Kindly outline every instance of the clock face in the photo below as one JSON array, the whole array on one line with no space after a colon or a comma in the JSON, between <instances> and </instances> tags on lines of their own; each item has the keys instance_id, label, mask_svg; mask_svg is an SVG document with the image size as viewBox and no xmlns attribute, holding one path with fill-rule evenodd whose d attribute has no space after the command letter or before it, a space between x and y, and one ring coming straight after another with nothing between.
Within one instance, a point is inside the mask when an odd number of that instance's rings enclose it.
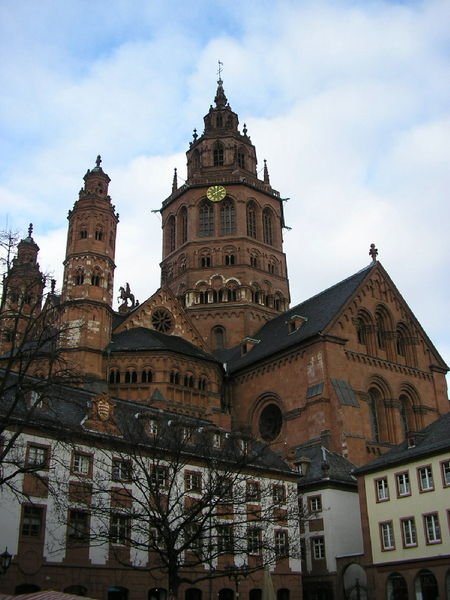
<instances>
[{"instance_id":1,"label":"clock face","mask_svg":"<svg viewBox=\"0 0 450 600\"><path fill-rule=\"evenodd\" d=\"M219 185L215 185L208 188L207 193L207 197L210 201L215 202L221 201L226 195L226 190L224 186Z\"/></svg>"}]
</instances>

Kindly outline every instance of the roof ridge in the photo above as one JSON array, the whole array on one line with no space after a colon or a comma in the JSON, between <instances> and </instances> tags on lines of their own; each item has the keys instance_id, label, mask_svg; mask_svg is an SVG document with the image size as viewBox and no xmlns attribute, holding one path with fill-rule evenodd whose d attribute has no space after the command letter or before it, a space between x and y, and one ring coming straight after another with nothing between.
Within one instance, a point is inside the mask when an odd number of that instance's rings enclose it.
<instances>
[{"instance_id":1,"label":"roof ridge","mask_svg":"<svg viewBox=\"0 0 450 600\"><path fill-rule=\"evenodd\" d=\"M332 290L341 285L347 282L358 275L366 271L369 271L376 263L372 262L367 266L363 268L342 280L321 291L297 304L286 312L290 312L296 308L327 293Z\"/></svg>"}]
</instances>

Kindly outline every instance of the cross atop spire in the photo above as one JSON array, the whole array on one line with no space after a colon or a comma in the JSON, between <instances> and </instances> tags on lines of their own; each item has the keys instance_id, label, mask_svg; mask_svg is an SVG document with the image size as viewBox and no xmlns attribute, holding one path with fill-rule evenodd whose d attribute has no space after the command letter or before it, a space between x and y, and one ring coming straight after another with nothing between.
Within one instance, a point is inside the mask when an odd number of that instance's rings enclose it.
<instances>
[{"instance_id":1,"label":"cross atop spire","mask_svg":"<svg viewBox=\"0 0 450 600\"><path fill-rule=\"evenodd\" d=\"M219 81L222 81L221 76L223 69L223 64L219 59L218 62L218 70L217 72Z\"/></svg>"},{"instance_id":2,"label":"cross atop spire","mask_svg":"<svg viewBox=\"0 0 450 600\"><path fill-rule=\"evenodd\" d=\"M373 242L370 246L369 254L371 257L373 262L376 262L377 260L378 250Z\"/></svg>"},{"instance_id":3,"label":"cross atop spire","mask_svg":"<svg viewBox=\"0 0 450 600\"><path fill-rule=\"evenodd\" d=\"M218 64L218 79L217 83L218 85L216 94L215 99L215 103L217 108L224 108L228 105L228 101L223 88L223 81L221 77L223 69L223 64L219 59Z\"/></svg>"},{"instance_id":4,"label":"cross atop spire","mask_svg":"<svg viewBox=\"0 0 450 600\"><path fill-rule=\"evenodd\" d=\"M31 223L29 224L28 233L28 238L31 238L32 237L33 229L33 224Z\"/></svg>"}]
</instances>

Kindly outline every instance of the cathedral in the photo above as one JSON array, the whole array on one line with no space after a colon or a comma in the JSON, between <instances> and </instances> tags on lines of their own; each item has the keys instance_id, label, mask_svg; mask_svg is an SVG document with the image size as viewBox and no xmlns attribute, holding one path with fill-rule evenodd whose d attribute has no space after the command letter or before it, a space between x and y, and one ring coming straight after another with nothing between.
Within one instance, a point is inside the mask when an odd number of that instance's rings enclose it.
<instances>
[{"instance_id":1,"label":"cathedral","mask_svg":"<svg viewBox=\"0 0 450 600\"><path fill-rule=\"evenodd\" d=\"M114 309L115 246L120 220L109 194L110 179L103 168L100 156L84 176L84 184L69 214L63 280L60 295L53 288L46 301L57 307L64 327L59 344L65 356L85 378L81 387L89 394L102 398L105 413L127 403L207 424L220 431L249 436L265 443L278 458L296 469L316 445L322 461L326 454L360 467L439 418L449 410L446 383L447 366L379 260L375 244L370 247L368 264L310 299L291 304L286 258L283 248L284 214L281 193L272 187L265 161L262 180L258 176L256 148L227 100L220 78L214 100L205 117L202 135L195 130L187 152L187 178L179 187L175 170L171 193L161 204L163 246L160 288L138 304L128 283L120 287L120 306ZM43 282L38 263L38 248L31 229L19 244L17 256L8 275L2 305L4 312L25 281L35 298L43 297ZM290 565L288 578L278 586L278 600L289 600L288 590L297 568ZM11 347L11 335L5 332L2 339L3 354ZM291 591L291 600L301 597L301 591ZM259 594L250 592L244 597L257 600ZM107 599L126 598L111 592ZM221 600L232 600L236 596L223 594ZM37 309L31 307L27 316L33 318ZM102 416L96 426L105 426Z\"/></svg>"}]
</instances>

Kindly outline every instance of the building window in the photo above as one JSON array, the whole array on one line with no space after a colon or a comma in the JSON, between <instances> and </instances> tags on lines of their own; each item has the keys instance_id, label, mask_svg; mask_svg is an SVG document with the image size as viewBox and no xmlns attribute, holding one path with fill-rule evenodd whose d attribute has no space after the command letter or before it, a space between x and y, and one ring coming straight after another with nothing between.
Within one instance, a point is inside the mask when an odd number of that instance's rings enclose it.
<instances>
[{"instance_id":1,"label":"building window","mask_svg":"<svg viewBox=\"0 0 450 600\"><path fill-rule=\"evenodd\" d=\"M225 257L225 265L227 266L231 266L235 264L235 255L233 254L226 254Z\"/></svg>"},{"instance_id":2,"label":"building window","mask_svg":"<svg viewBox=\"0 0 450 600\"><path fill-rule=\"evenodd\" d=\"M263 214L263 240L266 244L273 245L273 220L272 213L270 209L264 209Z\"/></svg>"},{"instance_id":3,"label":"building window","mask_svg":"<svg viewBox=\"0 0 450 600\"><path fill-rule=\"evenodd\" d=\"M286 489L284 485L282 484L274 484L272 488L272 492L273 502L276 504L284 504L286 501Z\"/></svg>"},{"instance_id":4,"label":"building window","mask_svg":"<svg viewBox=\"0 0 450 600\"><path fill-rule=\"evenodd\" d=\"M137 372L133 370L130 370L125 373L125 383L137 383Z\"/></svg>"},{"instance_id":5,"label":"building window","mask_svg":"<svg viewBox=\"0 0 450 600\"><path fill-rule=\"evenodd\" d=\"M450 460L448 460L441 463L442 467L443 484L445 488L446 487L450 486Z\"/></svg>"},{"instance_id":6,"label":"building window","mask_svg":"<svg viewBox=\"0 0 450 600\"><path fill-rule=\"evenodd\" d=\"M73 456L72 465L72 472L79 475L88 476L91 474L92 460L92 456L86 454L75 452Z\"/></svg>"},{"instance_id":7,"label":"building window","mask_svg":"<svg viewBox=\"0 0 450 600\"><path fill-rule=\"evenodd\" d=\"M229 524L221 524L217 526L217 535L218 553L233 553L234 547L234 535L233 526Z\"/></svg>"},{"instance_id":8,"label":"building window","mask_svg":"<svg viewBox=\"0 0 450 600\"><path fill-rule=\"evenodd\" d=\"M205 199L200 205L199 210L199 236L203 237L210 236L214 235L214 205Z\"/></svg>"},{"instance_id":9,"label":"building window","mask_svg":"<svg viewBox=\"0 0 450 600\"><path fill-rule=\"evenodd\" d=\"M95 232L95 240L100 241L104 240L103 239L103 232L101 228L97 228Z\"/></svg>"},{"instance_id":10,"label":"building window","mask_svg":"<svg viewBox=\"0 0 450 600\"><path fill-rule=\"evenodd\" d=\"M431 513L424 516L424 521L426 540L427 544L441 543L441 534L439 520L437 513Z\"/></svg>"},{"instance_id":11,"label":"building window","mask_svg":"<svg viewBox=\"0 0 450 600\"><path fill-rule=\"evenodd\" d=\"M130 460L117 459L113 459L112 466L112 479L115 481L130 481L132 473L132 466Z\"/></svg>"},{"instance_id":12,"label":"building window","mask_svg":"<svg viewBox=\"0 0 450 600\"><path fill-rule=\"evenodd\" d=\"M235 232L236 225L235 218L235 209L234 202L229 199L225 199L220 205L220 231L221 235L227 235L231 234Z\"/></svg>"},{"instance_id":13,"label":"building window","mask_svg":"<svg viewBox=\"0 0 450 600\"><path fill-rule=\"evenodd\" d=\"M322 509L322 503L321 496L313 496L308 498L310 512L320 512Z\"/></svg>"},{"instance_id":14,"label":"building window","mask_svg":"<svg viewBox=\"0 0 450 600\"><path fill-rule=\"evenodd\" d=\"M111 369L109 376L109 383L112 384L119 384L120 382L120 371L117 369Z\"/></svg>"},{"instance_id":15,"label":"building window","mask_svg":"<svg viewBox=\"0 0 450 600\"><path fill-rule=\"evenodd\" d=\"M141 382L144 383L151 383L152 381L152 371L149 369L144 369L141 374Z\"/></svg>"},{"instance_id":16,"label":"building window","mask_svg":"<svg viewBox=\"0 0 450 600\"><path fill-rule=\"evenodd\" d=\"M214 147L213 152L213 162L214 166L223 166L224 162L224 150L223 145L219 142L217 142Z\"/></svg>"},{"instance_id":17,"label":"building window","mask_svg":"<svg viewBox=\"0 0 450 600\"><path fill-rule=\"evenodd\" d=\"M174 325L174 320L171 313L167 310L163 308L156 308L153 312L151 316L151 323L154 329L160 332L165 333L169 333L173 329Z\"/></svg>"},{"instance_id":18,"label":"building window","mask_svg":"<svg viewBox=\"0 0 450 600\"><path fill-rule=\"evenodd\" d=\"M43 530L44 508L35 506L25 505L22 508L22 523L21 532L22 536L33 537L37 538L40 537Z\"/></svg>"},{"instance_id":19,"label":"building window","mask_svg":"<svg viewBox=\"0 0 450 600\"><path fill-rule=\"evenodd\" d=\"M187 208L183 206L180 212L180 219L181 225L180 229L181 235L181 240L180 238L181 244L182 244L186 243L188 238L188 217Z\"/></svg>"},{"instance_id":20,"label":"building window","mask_svg":"<svg viewBox=\"0 0 450 600\"><path fill-rule=\"evenodd\" d=\"M111 515L110 530L110 540L112 544L127 545L130 539L130 518L126 515L119 513L114 513Z\"/></svg>"},{"instance_id":21,"label":"building window","mask_svg":"<svg viewBox=\"0 0 450 600\"><path fill-rule=\"evenodd\" d=\"M215 328L214 326L212 333L214 349L217 350L223 349L225 345L225 329L221 326L216 326Z\"/></svg>"},{"instance_id":22,"label":"building window","mask_svg":"<svg viewBox=\"0 0 450 600\"><path fill-rule=\"evenodd\" d=\"M87 541L89 538L89 515L86 511L76 510L74 509L69 511L68 520L68 527L67 532L68 538L74 540L83 541Z\"/></svg>"},{"instance_id":23,"label":"building window","mask_svg":"<svg viewBox=\"0 0 450 600\"><path fill-rule=\"evenodd\" d=\"M380 532L381 538L382 550L386 551L389 550L393 550L395 547L394 538L394 534L392 521L388 521L380 524Z\"/></svg>"},{"instance_id":24,"label":"building window","mask_svg":"<svg viewBox=\"0 0 450 600\"><path fill-rule=\"evenodd\" d=\"M84 228L80 229L80 239L87 239L88 235L88 233L87 229L83 227Z\"/></svg>"},{"instance_id":25,"label":"building window","mask_svg":"<svg viewBox=\"0 0 450 600\"><path fill-rule=\"evenodd\" d=\"M250 258L250 266L254 268L257 268L258 266L258 257L254 255L251 255Z\"/></svg>"},{"instance_id":26,"label":"building window","mask_svg":"<svg viewBox=\"0 0 450 600\"><path fill-rule=\"evenodd\" d=\"M29 445L27 453L27 467L34 467L43 469L48 468L49 448L35 445Z\"/></svg>"},{"instance_id":27,"label":"building window","mask_svg":"<svg viewBox=\"0 0 450 600\"><path fill-rule=\"evenodd\" d=\"M255 202L251 201L247 203L247 235L252 238L257 239L256 216L256 206Z\"/></svg>"},{"instance_id":28,"label":"building window","mask_svg":"<svg viewBox=\"0 0 450 600\"><path fill-rule=\"evenodd\" d=\"M274 544L275 554L278 560L284 557L287 557L289 553L288 534L286 530L276 530L274 537Z\"/></svg>"},{"instance_id":29,"label":"building window","mask_svg":"<svg viewBox=\"0 0 450 600\"><path fill-rule=\"evenodd\" d=\"M415 521L413 517L409 517L401 520L403 543L404 547L412 547L417 546L417 535L416 530Z\"/></svg>"},{"instance_id":30,"label":"building window","mask_svg":"<svg viewBox=\"0 0 450 600\"><path fill-rule=\"evenodd\" d=\"M249 502L259 502L260 500L260 486L258 482L252 481L247 481L246 484L246 501Z\"/></svg>"},{"instance_id":31,"label":"building window","mask_svg":"<svg viewBox=\"0 0 450 600\"><path fill-rule=\"evenodd\" d=\"M432 472L432 468L428 465L418 469L418 473L419 485L421 491L430 491L434 489L434 485Z\"/></svg>"},{"instance_id":32,"label":"building window","mask_svg":"<svg viewBox=\"0 0 450 600\"><path fill-rule=\"evenodd\" d=\"M385 501L389 500L389 492L387 476L382 478L375 480L377 499L378 502Z\"/></svg>"},{"instance_id":33,"label":"building window","mask_svg":"<svg viewBox=\"0 0 450 600\"><path fill-rule=\"evenodd\" d=\"M247 553L249 554L256 555L261 553L261 528L249 526L247 529Z\"/></svg>"},{"instance_id":34,"label":"building window","mask_svg":"<svg viewBox=\"0 0 450 600\"><path fill-rule=\"evenodd\" d=\"M202 489L202 476L201 472L197 471L189 471L185 473L185 490L190 492L201 493Z\"/></svg>"},{"instance_id":35,"label":"building window","mask_svg":"<svg viewBox=\"0 0 450 600\"><path fill-rule=\"evenodd\" d=\"M95 270L91 277L91 285L99 287L101 283L101 277L99 271Z\"/></svg>"},{"instance_id":36,"label":"building window","mask_svg":"<svg viewBox=\"0 0 450 600\"><path fill-rule=\"evenodd\" d=\"M238 151L237 156L238 165L239 167L244 169L245 167L245 153L241 147Z\"/></svg>"},{"instance_id":37,"label":"building window","mask_svg":"<svg viewBox=\"0 0 450 600\"><path fill-rule=\"evenodd\" d=\"M315 538L312 538L311 543L312 541L312 555L314 560L321 560L325 559L325 541L323 537L319 537Z\"/></svg>"},{"instance_id":38,"label":"building window","mask_svg":"<svg viewBox=\"0 0 450 600\"><path fill-rule=\"evenodd\" d=\"M179 373L176 371L171 371L170 374L170 383L175 385L179 385Z\"/></svg>"},{"instance_id":39,"label":"building window","mask_svg":"<svg viewBox=\"0 0 450 600\"><path fill-rule=\"evenodd\" d=\"M397 487L397 493L399 497L409 496L411 493L409 474L408 472L404 472L396 475Z\"/></svg>"},{"instance_id":40,"label":"building window","mask_svg":"<svg viewBox=\"0 0 450 600\"><path fill-rule=\"evenodd\" d=\"M176 233L175 218L172 214L168 219L167 228L167 252L169 253L174 251L176 246Z\"/></svg>"},{"instance_id":41,"label":"building window","mask_svg":"<svg viewBox=\"0 0 450 600\"><path fill-rule=\"evenodd\" d=\"M202 255L200 258L200 264L201 268L206 268L211 266L211 256L209 255Z\"/></svg>"},{"instance_id":42,"label":"building window","mask_svg":"<svg viewBox=\"0 0 450 600\"><path fill-rule=\"evenodd\" d=\"M150 473L150 483L152 487L158 490L160 489L164 489L167 487L167 483L168 471L167 467L161 466L153 466Z\"/></svg>"},{"instance_id":43,"label":"building window","mask_svg":"<svg viewBox=\"0 0 450 600\"><path fill-rule=\"evenodd\" d=\"M77 285L82 285L84 282L84 273L82 269L79 269L75 274L74 280L74 284Z\"/></svg>"}]
</instances>

